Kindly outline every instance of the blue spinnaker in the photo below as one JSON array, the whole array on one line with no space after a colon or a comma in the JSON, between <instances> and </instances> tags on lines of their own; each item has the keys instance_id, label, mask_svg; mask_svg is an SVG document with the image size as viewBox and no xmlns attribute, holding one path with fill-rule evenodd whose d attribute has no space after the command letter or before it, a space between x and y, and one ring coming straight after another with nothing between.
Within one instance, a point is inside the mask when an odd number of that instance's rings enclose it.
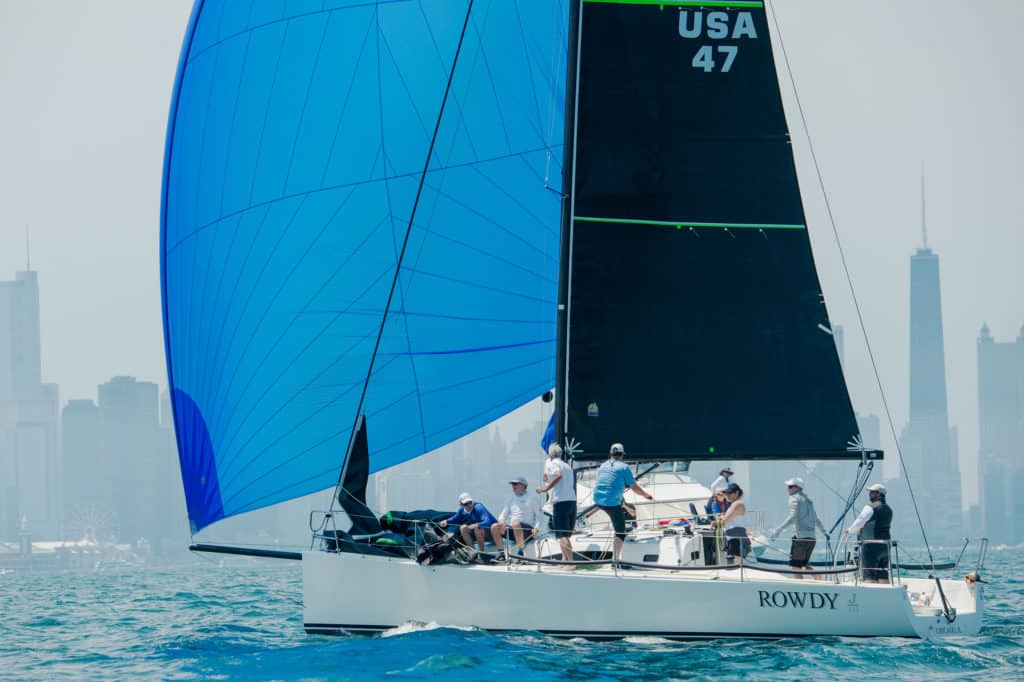
<instances>
[{"instance_id":1,"label":"blue spinnaker","mask_svg":"<svg viewBox=\"0 0 1024 682\"><path fill-rule=\"evenodd\" d=\"M327 488L337 483L365 380L371 473L408 460L463 436L543 393L554 383L554 347L566 61L567 3L529 0L254 1L197 0L184 46L170 114L164 173L161 249L165 341L182 475L193 533L222 518ZM408 230L408 243L397 279L395 269Z\"/></svg>"}]
</instances>

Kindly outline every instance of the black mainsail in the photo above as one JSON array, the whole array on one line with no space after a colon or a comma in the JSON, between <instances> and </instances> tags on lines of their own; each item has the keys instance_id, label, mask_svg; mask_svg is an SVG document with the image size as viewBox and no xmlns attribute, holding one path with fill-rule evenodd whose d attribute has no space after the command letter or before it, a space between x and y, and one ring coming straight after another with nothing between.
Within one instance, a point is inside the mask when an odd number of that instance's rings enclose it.
<instances>
[{"instance_id":1,"label":"black mainsail","mask_svg":"<svg viewBox=\"0 0 1024 682\"><path fill-rule=\"evenodd\" d=\"M586 0L575 7L579 45L573 143L566 145L572 219L566 221L560 303L568 305L559 350L559 439L577 443L576 460L604 458L612 441L624 441L632 459L809 459L860 458L858 428L844 380L812 256L763 2L658 2Z\"/></svg>"}]
</instances>

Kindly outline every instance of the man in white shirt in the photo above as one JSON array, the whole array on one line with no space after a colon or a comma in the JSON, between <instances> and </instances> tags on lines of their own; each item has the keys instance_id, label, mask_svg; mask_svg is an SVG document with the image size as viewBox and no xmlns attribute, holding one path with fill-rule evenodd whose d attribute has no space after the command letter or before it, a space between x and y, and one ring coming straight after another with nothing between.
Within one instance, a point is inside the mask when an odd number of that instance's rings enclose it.
<instances>
[{"instance_id":1,"label":"man in white shirt","mask_svg":"<svg viewBox=\"0 0 1024 682\"><path fill-rule=\"evenodd\" d=\"M542 480L543 485L535 489L540 494L547 492L552 503L552 529L560 545L563 561L572 562L573 558L571 538L575 525L577 508L573 470L562 458L562 449L556 442L548 447L548 459L545 464ZM575 569L575 564L569 564L566 568Z\"/></svg>"},{"instance_id":2,"label":"man in white shirt","mask_svg":"<svg viewBox=\"0 0 1024 682\"><path fill-rule=\"evenodd\" d=\"M876 483L868 487L869 504L864 507L861 512L844 534L858 533L861 543L861 564L864 583L889 583L890 570L889 557L889 549L891 542L891 527L893 512L886 502L887 489L884 485Z\"/></svg>"},{"instance_id":3,"label":"man in white shirt","mask_svg":"<svg viewBox=\"0 0 1024 682\"><path fill-rule=\"evenodd\" d=\"M735 474L729 465L725 465L720 471L719 475L710 486L710 489L713 497L714 493L720 490L724 490L729 485L730 481L729 477Z\"/></svg>"},{"instance_id":4,"label":"man in white shirt","mask_svg":"<svg viewBox=\"0 0 1024 682\"><path fill-rule=\"evenodd\" d=\"M498 522L491 527L493 541L499 548L503 546L503 538L506 534L507 530L511 529L515 542L518 555L523 555L524 539L524 532L530 531L533 537L537 536L541 515L537 501L526 494L527 488L527 481L525 477L519 476L508 481L512 486L513 494L506 502L498 518Z\"/></svg>"},{"instance_id":5,"label":"man in white shirt","mask_svg":"<svg viewBox=\"0 0 1024 682\"><path fill-rule=\"evenodd\" d=\"M720 471L719 475L709 487L711 495L705 505L705 511L709 514L717 513L713 511L716 493L725 489L731 482L729 477L734 473L730 465L724 465Z\"/></svg>"}]
</instances>

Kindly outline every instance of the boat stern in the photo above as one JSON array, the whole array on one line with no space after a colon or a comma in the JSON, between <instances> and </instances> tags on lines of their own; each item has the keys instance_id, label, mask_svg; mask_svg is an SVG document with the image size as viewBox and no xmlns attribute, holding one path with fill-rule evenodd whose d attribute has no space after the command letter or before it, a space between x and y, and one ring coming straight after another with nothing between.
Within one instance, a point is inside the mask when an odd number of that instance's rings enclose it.
<instances>
[{"instance_id":1,"label":"boat stern","mask_svg":"<svg viewBox=\"0 0 1024 682\"><path fill-rule=\"evenodd\" d=\"M937 580L932 578L904 579L906 585L913 626L919 637L931 639L953 636L977 635L980 631L984 609L984 585L970 577L962 579L947 579Z\"/></svg>"}]
</instances>

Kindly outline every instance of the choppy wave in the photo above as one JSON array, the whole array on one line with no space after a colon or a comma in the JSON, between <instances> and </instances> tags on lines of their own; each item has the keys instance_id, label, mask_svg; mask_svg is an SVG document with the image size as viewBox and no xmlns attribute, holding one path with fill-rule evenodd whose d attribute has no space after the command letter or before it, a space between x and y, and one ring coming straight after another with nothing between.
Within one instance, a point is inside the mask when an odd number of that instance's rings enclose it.
<instances>
[{"instance_id":1,"label":"choppy wave","mask_svg":"<svg viewBox=\"0 0 1024 682\"><path fill-rule=\"evenodd\" d=\"M30 574L17 572L0 576L0 679L425 679L447 677L486 679L515 675L517 680L716 680L742 678L756 680L848 678L871 680L907 680L1020 679L1024 663L1024 573L1024 548L1010 548L989 554L986 621L980 636L933 642L889 638L867 639L831 637L769 641L674 642L654 637L633 637L614 642L554 639L532 632L494 634L470 628L455 628L436 623L408 623L378 636L326 637L305 635L301 622L301 568L292 562L230 563L219 569L204 561L173 568L98 573Z\"/></svg>"}]
</instances>

